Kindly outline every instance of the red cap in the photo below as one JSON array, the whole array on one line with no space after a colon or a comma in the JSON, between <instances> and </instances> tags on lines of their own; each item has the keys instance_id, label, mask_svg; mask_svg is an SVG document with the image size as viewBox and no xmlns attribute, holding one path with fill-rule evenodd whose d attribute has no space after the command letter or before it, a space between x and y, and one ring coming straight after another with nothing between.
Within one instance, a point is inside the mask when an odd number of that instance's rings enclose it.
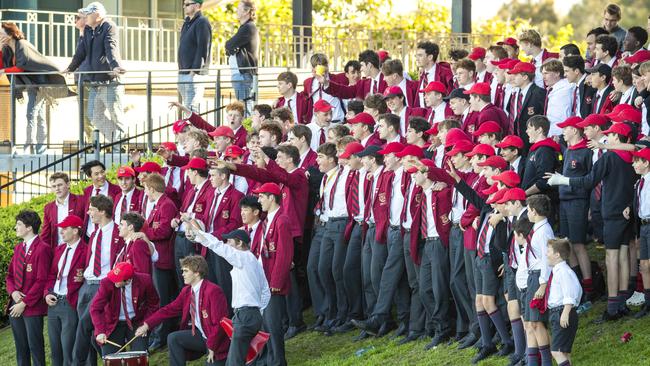
<instances>
[{"instance_id":1,"label":"red cap","mask_svg":"<svg viewBox=\"0 0 650 366\"><path fill-rule=\"evenodd\" d=\"M520 184L521 180L519 175L514 171L509 170L505 170L499 174L492 176L492 180L495 181L500 182L508 187L512 188L516 187Z\"/></svg>"},{"instance_id":2,"label":"red cap","mask_svg":"<svg viewBox=\"0 0 650 366\"><path fill-rule=\"evenodd\" d=\"M166 150L178 152L176 143L170 142L163 142L159 145L162 147L166 149Z\"/></svg>"},{"instance_id":3,"label":"red cap","mask_svg":"<svg viewBox=\"0 0 650 366\"><path fill-rule=\"evenodd\" d=\"M577 116L567 118L565 121L562 122L557 124L557 127L562 128L569 127L573 127L580 128L579 125L583 120L582 118Z\"/></svg>"},{"instance_id":4,"label":"red cap","mask_svg":"<svg viewBox=\"0 0 650 366\"><path fill-rule=\"evenodd\" d=\"M467 95L475 94L482 95L490 95L491 91L490 84L485 82L481 82L483 83L476 83L469 89L471 90L465 90L463 93Z\"/></svg>"},{"instance_id":5,"label":"red cap","mask_svg":"<svg viewBox=\"0 0 650 366\"><path fill-rule=\"evenodd\" d=\"M629 109L633 109L635 108L628 104L617 104L612 110L610 113L604 114L606 113L601 113L601 114L610 119L611 119L616 116L623 111Z\"/></svg>"},{"instance_id":6,"label":"red cap","mask_svg":"<svg viewBox=\"0 0 650 366\"><path fill-rule=\"evenodd\" d=\"M608 120L605 116L597 114L590 114L590 115L586 117L583 121L578 124L578 127L584 128L588 126L602 126L606 124L607 124Z\"/></svg>"},{"instance_id":7,"label":"red cap","mask_svg":"<svg viewBox=\"0 0 650 366\"><path fill-rule=\"evenodd\" d=\"M634 64L643 63L646 61L650 60L650 50L640 49L632 55L625 58L624 57L624 62L630 64Z\"/></svg>"},{"instance_id":8,"label":"red cap","mask_svg":"<svg viewBox=\"0 0 650 366\"><path fill-rule=\"evenodd\" d=\"M459 153L465 153L469 152L473 149L474 145L471 141L467 140L459 140L450 151L445 154L446 156L450 157L454 156Z\"/></svg>"},{"instance_id":9,"label":"red cap","mask_svg":"<svg viewBox=\"0 0 650 366\"><path fill-rule=\"evenodd\" d=\"M469 59L474 60L481 59L485 58L486 54L486 49L482 47L474 47L471 52L468 56Z\"/></svg>"},{"instance_id":10,"label":"red cap","mask_svg":"<svg viewBox=\"0 0 650 366\"><path fill-rule=\"evenodd\" d=\"M365 112L361 112L352 118L348 120L348 124L355 124L359 123L371 126L375 126L375 121L371 114Z\"/></svg>"},{"instance_id":11,"label":"red cap","mask_svg":"<svg viewBox=\"0 0 650 366\"><path fill-rule=\"evenodd\" d=\"M508 190L507 188L503 188L503 189L497 191L492 197L485 201L488 204L500 203L498 202L503 198L505 194Z\"/></svg>"},{"instance_id":12,"label":"red cap","mask_svg":"<svg viewBox=\"0 0 650 366\"><path fill-rule=\"evenodd\" d=\"M393 86L386 88L383 95L384 95L384 99L385 99L397 96L404 96L402 89L398 86Z\"/></svg>"},{"instance_id":13,"label":"red cap","mask_svg":"<svg viewBox=\"0 0 650 366\"><path fill-rule=\"evenodd\" d=\"M515 47L518 47L517 41L515 38L509 37L502 41L495 43L500 46L507 45Z\"/></svg>"},{"instance_id":14,"label":"red cap","mask_svg":"<svg viewBox=\"0 0 650 366\"><path fill-rule=\"evenodd\" d=\"M332 110L332 106L325 100L321 99L314 103L313 107L315 112L328 112Z\"/></svg>"},{"instance_id":15,"label":"red cap","mask_svg":"<svg viewBox=\"0 0 650 366\"><path fill-rule=\"evenodd\" d=\"M173 132L174 134L178 134L181 133L184 128L191 125L188 120L179 120L175 121L172 127Z\"/></svg>"},{"instance_id":16,"label":"red cap","mask_svg":"<svg viewBox=\"0 0 650 366\"><path fill-rule=\"evenodd\" d=\"M485 189L483 189L481 193L482 193L485 195L490 195L495 193L498 191L498 187L496 183L493 183L491 186Z\"/></svg>"},{"instance_id":17,"label":"red cap","mask_svg":"<svg viewBox=\"0 0 650 366\"><path fill-rule=\"evenodd\" d=\"M393 142L386 144L382 150L378 151L378 154L382 155L386 155L392 153L394 154L403 150L404 149L404 145L402 143L398 142Z\"/></svg>"},{"instance_id":18,"label":"red cap","mask_svg":"<svg viewBox=\"0 0 650 366\"><path fill-rule=\"evenodd\" d=\"M204 170L208 170L208 166L206 160L203 159L199 157L194 157L189 161L187 165L183 166L182 169L189 169Z\"/></svg>"},{"instance_id":19,"label":"red cap","mask_svg":"<svg viewBox=\"0 0 650 366\"><path fill-rule=\"evenodd\" d=\"M429 135L437 135L439 131L438 128L438 126L439 122L434 122L436 123L433 123L431 128L425 131L424 134Z\"/></svg>"},{"instance_id":20,"label":"red cap","mask_svg":"<svg viewBox=\"0 0 650 366\"><path fill-rule=\"evenodd\" d=\"M631 132L631 127L628 125L624 123L615 123L610 126L610 128L604 131L603 130L603 134L607 134L614 133L622 135L628 137Z\"/></svg>"},{"instance_id":21,"label":"red cap","mask_svg":"<svg viewBox=\"0 0 650 366\"><path fill-rule=\"evenodd\" d=\"M390 55L388 51L384 50L379 50L375 53L377 53L380 63L382 63L390 57Z\"/></svg>"},{"instance_id":22,"label":"red cap","mask_svg":"<svg viewBox=\"0 0 650 366\"><path fill-rule=\"evenodd\" d=\"M521 188L516 187L518 188L512 188L508 189L504 196L497 202L500 203L505 203L511 201L525 201L527 197L525 191Z\"/></svg>"},{"instance_id":23,"label":"red cap","mask_svg":"<svg viewBox=\"0 0 650 366\"><path fill-rule=\"evenodd\" d=\"M134 269L132 264L128 262L121 262L116 264L115 264L114 268L108 272L107 276L110 281L114 283L118 283L121 282L126 281L132 278L134 273Z\"/></svg>"},{"instance_id":24,"label":"red cap","mask_svg":"<svg viewBox=\"0 0 650 366\"><path fill-rule=\"evenodd\" d=\"M213 137L217 137L221 136L230 138L231 139L235 139L235 136L233 130L228 126L220 126L215 128L212 132L208 133L208 135Z\"/></svg>"},{"instance_id":25,"label":"red cap","mask_svg":"<svg viewBox=\"0 0 650 366\"><path fill-rule=\"evenodd\" d=\"M458 141L462 140L466 140L471 141L470 137L462 130L458 128L453 128L448 131L448 132L446 136L445 143L445 147L450 147L457 143Z\"/></svg>"},{"instance_id":26,"label":"red cap","mask_svg":"<svg viewBox=\"0 0 650 366\"><path fill-rule=\"evenodd\" d=\"M504 64L508 63L513 59L507 58L502 58L504 59L496 60L491 60L490 63L495 66L503 65Z\"/></svg>"},{"instance_id":27,"label":"red cap","mask_svg":"<svg viewBox=\"0 0 650 366\"><path fill-rule=\"evenodd\" d=\"M524 147L524 143L522 139L518 136L514 135L509 135L502 139L502 141L496 144L496 147L501 148L513 147L521 149Z\"/></svg>"},{"instance_id":28,"label":"red cap","mask_svg":"<svg viewBox=\"0 0 650 366\"><path fill-rule=\"evenodd\" d=\"M510 71L507 72L510 74L516 74L525 72L528 73L535 73L536 69L534 64L527 62L523 62L519 61Z\"/></svg>"},{"instance_id":29,"label":"red cap","mask_svg":"<svg viewBox=\"0 0 650 366\"><path fill-rule=\"evenodd\" d=\"M277 195L281 195L281 189L278 184L272 183L265 183L258 187L259 188L253 190L253 193L258 194L264 193L267 194Z\"/></svg>"},{"instance_id":30,"label":"red cap","mask_svg":"<svg viewBox=\"0 0 650 366\"><path fill-rule=\"evenodd\" d=\"M244 150L240 147L236 145L231 145L226 148L224 155L225 157L236 158L240 157L244 154Z\"/></svg>"},{"instance_id":31,"label":"red cap","mask_svg":"<svg viewBox=\"0 0 650 366\"><path fill-rule=\"evenodd\" d=\"M431 92L438 92L444 95L446 95L446 90L445 85L438 81L433 81L428 84L424 89L420 90L420 92L428 93Z\"/></svg>"},{"instance_id":32,"label":"red cap","mask_svg":"<svg viewBox=\"0 0 650 366\"><path fill-rule=\"evenodd\" d=\"M60 228L77 227L81 228L82 226L83 228L83 220L79 217L75 215L70 215L66 217L59 223L56 226Z\"/></svg>"},{"instance_id":33,"label":"red cap","mask_svg":"<svg viewBox=\"0 0 650 366\"><path fill-rule=\"evenodd\" d=\"M632 108L629 109L626 109L622 111L617 115L611 118L613 122L632 122L636 124L640 124L642 119L642 111Z\"/></svg>"},{"instance_id":34,"label":"red cap","mask_svg":"<svg viewBox=\"0 0 650 366\"><path fill-rule=\"evenodd\" d=\"M339 155L339 158L348 159L352 155L360 152L364 150L364 148L362 144L358 142L352 142L348 144L347 144L345 148L344 152Z\"/></svg>"},{"instance_id":35,"label":"red cap","mask_svg":"<svg viewBox=\"0 0 650 366\"><path fill-rule=\"evenodd\" d=\"M413 156L418 158L421 159L424 157L424 152L422 148L415 145L406 145L400 152L396 153L396 157L401 158L405 157L406 156Z\"/></svg>"},{"instance_id":36,"label":"red cap","mask_svg":"<svg viewBox=\"0 0 650 366\"><path fill-rule=\"evenodd\" d=\"M477 137L484 134L489 133L500 133L501 129L500 125L496 122L492 121L486 121L481 124L477 130L473 132L473 136Z\"/></svg>"},{"instance_id":37,"label":"red cap","mask_svg":"<svg viewBox=\"0 0 650 366\"><path fill-rule=\"evenodd\" d=\"M514 68L520 61L517 59L510 59L510 60L499 65L498 64L499 69L508 70L510 70Z\"/></svg>"},{"instance_id":38,"label":"red cap","mask_svg":"<svg viewBox=\"0 0 650 366\"><path fill-rule=\"evenodd\" d=\"M500 170L503 171L508 167L508 164L506 160L500 156L496 155L492 156L490 156L484 161L478 164L478 166L485 167L489 166Z\"/></svg>"},{"instance_id":39,"label":"red cap","mask_svg":"<svg viewBox=\"0 0 650 366\"><path fill-rule=\"evenodd\" d=\"M118 178L125 177L135 177L136 175L136 173L133 168L132 168L128 166L121 166L123 167L119 167L117 171L117 176Z\"/></svg>"},{"instance_id":40,"label":"red cap","mask_svg":"<svg viewBox=\"0 0 650 366\"><path fill-rule=\"evenodd\" d=\"M638 151L634 152L633 151L633 156L637 157L650 161L650 148L644 148Z\"/></svg>"},{"instance_id":41,"label":"red cap","mask_svg":"<svg viewBox=\"0 0 650 366\"><path fill-rule=\"evenodd\" d=\"M162 169L160 165L158 163L151 161L143 163L140 167L135 167L135 171L140 173L144 172L151 173L161 173Z\"/></svg>"},{"instance_id":42,"label":"red cap","mask_svg":"<svg viewBox=\"0 0 650 366\"><path fill-rule=\"evenodd\" d=\"M467 153L466 156L471 157L478 154L482 155L491 156L495 155L494 148L491 146L487 144L478 144L473 148L471 152Z\"/></svg>"}]
</instances>

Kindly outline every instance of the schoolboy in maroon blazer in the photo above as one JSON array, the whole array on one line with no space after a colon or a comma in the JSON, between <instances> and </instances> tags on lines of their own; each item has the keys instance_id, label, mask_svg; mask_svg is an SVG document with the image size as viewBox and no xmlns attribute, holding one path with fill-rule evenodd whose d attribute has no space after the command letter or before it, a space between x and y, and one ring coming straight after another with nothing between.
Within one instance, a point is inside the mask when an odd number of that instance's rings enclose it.
<instances>
[{"instance_id":1,"label":"schoolboy in maroon blazer","mask_svg":"<svg viewBox=\"0 0 650 366\"><path fill-rule=\"evenodd\" d=\"M14 253L9 264L6 277L6 290L10 297L7 311L16 347L16 360L19 365L30 365L30 356L34 364L45 365L45 359L43 329L43 317L47 312L47 306L43 297L43 293L50 267L52 254L51 248L37 236L41 221L37 213L30 210L23 210L16 216L15 235L24 240L14 248Z\"/></svg>"},{"instance_id":2,"label":"schoolboy in maroon blazer","mask_svg":"<svg viewBox=\"0 0 650 366\"><path fill-rule=\"evenodd\" d=\"M84 205L84 222L85 238L89 237L95 229L94 224L89 220L89 216L85 214L87 212L90 202L90 198L101 194L110 198L115 202L115 198L121 191L120 187L107 181L106 176L106 168L102 162L94 160L83 165L81 169L92 182L92 184L84 189L83 199Z\"/></svg>"},{"instance_id":3,"label":"schoolboy in maroon blazer","mask_svg":"<svg viewBox=\"0 0 650 366\"><path fill-rule=\"evenodd\" d=\"M469 101L471 110L478 113L478 120L476 125L479 129L482 123L489 121L494 121L499 125L502 131L509 131L510 127L508 118L504 111L490 102L491 95L491 91L489 83L475 83L471 89L464 92L466 94L471 96Z\"/></svg>"},{"instance_id":4,"label":"schoolboy in maroon blazer","mask_svg":"<svg viewBox=\"0 0 650 366\"><path fill-rule=\"evenodd\" d=\"M95 340L102 346L103 355L117 352L117 347L106 343L107 340L120 344L126 344L134 337L136 328L148 317L152 315L159 307L159 299L150 276L146 274L135 272L133 266L127 262L120 262L108 273L107 277L100 281L99 289L91 304L90 313L94 327ZM131 345L131 351L145 351L149 345L146 337L137 337Z\"/></svg>"},{"instance_id":5,"label":"schoolboy in maroon blazer","mask_svg":"<svg viewBox=\"0 0 650 366\"><path fill-rule=\"evenodd\" d=\"M46 204L44 210L43 222L41 228L41 232L39 235L42 241L46 243L54 250L62 240L59 235L57 224L63 220L69 215L74 215L83 218L85 215L83 197L69 192L70 182L68 175L61 172L53 173L49 178L50 186L55 195L55 200ZM61 207L61 217L59 217L59 207Z\"/></svg>"},{"instance_id":6,"label":"schoolboy in maroon blazer","mask_svg":"<svg viewBox=\"0 0 650 366\"><path fill-rule=\"evenodd\" d=\"M149 244L144 240L141 230L144 224L144 218L138 212L129 212L122 215L119 226L119 235L125 242L124 246L117 255L116 262L129 262L134 268L135 272L147 274L151 276L153 267L152 258L152 250L150 250Z\"/></svg>"},{"instance_id":7,"label":"schoolboy in maroon blazer","mask_svg":"<svg viewBox=\"0 0 650 366\"><path fill-rule=\"evenodd\" d=\"M227 357L230 341L220 325L221 319L228 316L228 308L226 299L220 287L207 280L208 264L202 256L189 256L181 259L180 264L183 274L183 281L185 285L176 299L171 303L148 316L136 331L136 336L146 336L147 332L154 328L166 320L181 317L180 330L170 333L168 346L170 365L175 366L181 366L186 364L186 360L198 357L187 357L194 354L207 354L207 362L223 360Z\"/></svg>"},{"instance_id":8,"label":"schoolboy in maroon blazer","mask_svg":"<svg viewBox=\"0 0 650 366\"><path fill-rule=\"evenodd\" d=\"M289 108L294 116L294 122L297 124L307 124L311 122L307 118L309 106L309 99L305 93L296 91L298 80L297 76L292 71L287 71L279 74L277 78L278 84L278 90L281 95L272 107L275 109L285 107Z\"/></svg>"},{"instance_id":9,"label":"schoolboy in maroon blazer","mask_svg":"<svg viewBox=\"0 0 650 366\"><path fill-rule=\"evenodd\" d=\"M409 125L409 121L411 117L425 117L427 114L427 109L424 108L412 107L407 106L405 97L400 86L391 86L384 91L384 99L392 113L400 117L400 127L398 132L402 137L405 136Z\"/></svg>"},{"instance_id":10,"label":"schoolboy in maroon blazer","mask_svg":"<svg viewBox=\"0 0 650 366\"><path fill-rule=\"evenodd\" d=\"M387 86L380 68L380 62L378 54L372 50L365 50L359 54L359 62L361 65L361 72L365 77L353 85L343 85L330 79L325 89L329 93L343 99L350 99L355 98L363 101L369 95L383 93Z\"/></svg>"},{"instance_id":11,"label":"schoolboy in maroon blazer","mask_svg":"<svg viewBox=\"0 0 650 366\"><path fill-rule=\"evenodd\" d=\"M48 307L48 335L50 342L51 356L53 365L68 365L72 363L72 353L75 340L75 335L78 319L76 308L79 290L84 282L83 272L85 268L86 243L81 240L83 221L79 216L69 215L57 225L61 232L63 243L54 249L54 256L45 287L44 297Z\"/></svg>"},{"instance_id":12,"label":"schoolboy in maroon blazer","mask_svg":"<svg viewBox=\"0 0 650 366\"><path fill-rule=\"evenodd\" d=\"M420 107L419 92L420 89L418 81L406 80L403 75L404 70L402 62L397 59L390 59L383 63L381 69L387 84L388 84L388 88L395 86L400 87L405 97L405 104L409 107Z\"/></svg>"},{"instance_id":13,"label":"schoolboy in maroon blazer","mask_svg":"<svg viewBox=\"0 0 650 366\"><path fill-rule=\"evenodd\" d=\"M134 169L128 166L123 166L118 168L117 173L118 184L121 190L114 198L114 207L113 212L114 220L118 225L123 215L128 212L140 212L142 207L144 192L136 188L136 173Z\"/></svg>"}]
</instances>

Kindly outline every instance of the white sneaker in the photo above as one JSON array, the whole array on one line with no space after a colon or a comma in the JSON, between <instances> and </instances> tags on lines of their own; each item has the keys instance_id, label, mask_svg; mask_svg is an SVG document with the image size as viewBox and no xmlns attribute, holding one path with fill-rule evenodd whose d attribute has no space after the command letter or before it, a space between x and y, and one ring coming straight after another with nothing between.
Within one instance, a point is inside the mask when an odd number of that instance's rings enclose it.
<instances>
[{"instance_id":1,"label":"white sneaker","mask_svg":"<svg viewBox=\"0 0 650 366\"><path fill-rule=\"evenodd\" d=\"M639 306L644 304L645 302L645 297L643 293L636 291L635 291L633 295L628 299L627 298L626 304L629 306Z\"/></svg>"}]
</instances>

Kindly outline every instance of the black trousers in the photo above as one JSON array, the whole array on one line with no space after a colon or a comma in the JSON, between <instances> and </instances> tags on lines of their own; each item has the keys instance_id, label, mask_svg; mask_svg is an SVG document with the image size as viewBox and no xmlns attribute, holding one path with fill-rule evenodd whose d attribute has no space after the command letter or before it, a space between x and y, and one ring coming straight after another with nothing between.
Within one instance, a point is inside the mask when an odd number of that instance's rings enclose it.
<instances>
[{"instance_id":1,"label":"black trousers","mask_svg":"<svg viewBox=\"0 0 650 366\"><path fill-rule=\"evenodd\" d=\"M403 244L405 264L410 292L410 312L409 331L413 333L423 333L425 328L426 314L421 296L420 295L419 288L420 266L415 263L411 257L410 238L410 230L403 235L404 245Z\"/></svg>"},{"instance_id":2,"label":"black trousers","mask_svg":"<svg viewBox=\"0 0 650 366\"><path fill-rule=\"evenodd\" d=\"M44 321L43 316L21 316L17 318L9 317L9 321L12 329L16 351L16 362L18 366L45 366L45 352L43 331ZM13 300L10 305L14 305Z\"/></svg>"},{"instance_id":3,"label":"black trousers","mask_svg":"<svg viewBox=\"0 0 650 366\"><path fill-rule=\"evenodd\" d=\"M457 225L453 225L451 229L449 243L450 275L450 288L454 299L456 310L456 333L464 333L468 331L470 322L472 315L475 311L475 307L473 303L467 281L464 256L465 252L463 237L463 233Z\"/></svg>"},{"instance_id":4,"label":"black trousers","mask_svg":"<svg viewBox=\"0 0 650 366\"><path fill-rule=\"evenodd\" d=\"M269 303L265 309L263 315L263 324L265 331L269 333L270 337L263 352L258 359L258 364L269 366L287 366L285 354L285 344L284 340L286 312L286 296L282 295L272 295Z\"/></svg>"},{"instance_id":5,"label":"black trousers","mask_svg":"<svg viewBox=\"0 0 650 366\"><path fill-rule=\"evenodd\" d=\"M53 366L67 366L72 364L73 356L73 349L75 341L75 335L78 322L78 318L76 309L72 308L65 298L59 298L56 305L48 307L47 323L48 321L48 335L51 351L51 360Z\"/></svg>"},{"instance_id":6,"label":"black trousers","mask_svg":"<svg viewBox=\"0 0 650 366\"><path fill-rule=\"evenodd\" d=\"M404 244L400 228L394 228L392 227L388 229L387 240L387 257L381 275L378 296L373 313L381 321L387 321L390 317L390 313L393 301L394 300L397 306L398 321L409 324L409 313L410 301L408 281L407 275L405 271Z\"/></svg>"},{"instance_id":7,"label":"black trousers","mask_svg":"<svg viewBox=\"0 0 650 366\"><path fill-rule=\"evenodd\" d=\"M192 331L188 329L173 332L169 334L167 340L169 359L169 365L174 366L185 366L187 361L197 359L201 357L200 355L207 355L208 350L206 344L206 340L203 338L199 329L195 329L195 335L192 335ZM225 360L220 360L210 363L206 361L206 366L216 366L225 365ZM198 357L186 357L189 355L199 355Z\"/></svg>"},{"instance_id":8,"label":"black trousers","mask_svg":"<svg viewBox=\"0 0 650 366\"><path fill-rule=\"evenodd\" d=\"M232 314L231 304L232 294L232 279L230 273L232 266L224 259L208 249L206 256L206 260L208 264L208 279L214 283L221 287L226 297L229 310L229 314Z\"/></svg>"},{"instance_id":9,"label":"black trousers","mask_svg":"<svg viewBox=\"0 0 650 366\"><path fill-rule=\"evenodd\" d=\"M135 324L133 324L133 329L128 328L126 321L119 321L112 333L108 336L108 340L118 344L123 345L129 342L134 337L135 329L137 329ZM148 346L148 341L147 337L138 337L130 344L130 351L146 351ZM107 343L102 346L102 355L105 356L117 352L119 348Z\"/></svg>"},{"instance_id":10,"label":"black trousers","mask_svg":"<svg viewBox=\"0 0 650 366\"><path fill-rule=\"evenodd\" d=\"M234 310L234 315L232 320L233 324L233 332L227 359L226 366L238 366L245 365L250 342L262 327L263 319L258 307L244 307Z\"/></svg>"},{"instance_id":11,"label":"black trousers","mask_svg":"<svg viewBox=\"0 0 650 366\"><path fill-rule=\"evenodd\" d=\"M90 304L98 290L100 284L90 284L86 282L80 287L77 304L78 323L75 336L75 342L73 351L74 365L82 366L86 365L86 361L89 360L91 365L97 366L97 354L101 354L101 350L95 341L93 330L94 329L89 311Z\"/></svg>"},{"instance_id":12,"label":"black trousers","mask_svg":"<svg viewBox=\"0 0 650 366\"><path fill-rule=\"evenodd\" d=\"M307 273L312 305L314 313L316 317L325 317L328 310L326 301L325 300L325 291L320 279L318 270L319 266L320 249L321 247L320 243L325 233L325 227L318 224L316 224L315 233L311 243L307 265Z\"/></svg>"},{"instance_id":13,"label":"black trousers","mask_svg":"<svg viewBox=\"0 0 650 366\"><path fill-rule=\"evenodd\" d=\"M340 219L330 219L325 225L325 233L322 237L318 267L319 278L325 291L325 298L328 310L326 318L332 325L346 320L348 304L345 295L345 291L343 283L343 267L345 259L346 248L343 242L345 227L348 219Z\"/></svg>"},{"instance_id":14,"label":"black trousers","mask_svg":"<svg viewBox=\"0 0 650 366\"><path fill-rule=\"evenodd\" d=\"M348 302L348 318L353 319L360 320L364 318L363 303L361 255L362 248L361 225L355 224L352 230L349 242L348 241L343 271L343 280L345 291L345 295Z\"/></svg>"},{"instance_id":15,"label":"black trousers","mask_svg":"<svg viewBox=\"0 0 650 366\"><path fill-rule=\"evenodd\" d=\"M449 273L449 268L448 249L444 246L438 237L433 239L427 239L423 249L422 260L420 270L420 293L426 292L426 288L433 288L433 302L424 301L424 305L427 313L435 323L437 332L444 332L449 330L449 310L450 306Z\"/></svg>"},{"instance_id":16,"label":"black trousers","mask_svg":"<svg viewBox=\"0 0 650 366\"><path fill-rule=\"evenodd\" d=\"M178 294L178 289L176 275L175 271L172 269L161 269L154 266L152 279L160 298L160 308L170 303ZM167 319L153 331L150 337L158 341L163 345L165 345L168 334L174 329L175 325L178 321L177 319Z\"/></svg>"}]
</instances>

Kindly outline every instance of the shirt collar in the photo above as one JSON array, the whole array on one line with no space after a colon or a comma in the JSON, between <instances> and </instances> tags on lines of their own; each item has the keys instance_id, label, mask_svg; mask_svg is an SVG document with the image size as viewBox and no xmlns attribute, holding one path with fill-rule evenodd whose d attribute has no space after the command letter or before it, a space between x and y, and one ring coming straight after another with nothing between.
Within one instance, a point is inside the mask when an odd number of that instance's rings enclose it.
<instances>
[{"instance_id":1,"label":"shirt collar","mask_svg":"<svg viewBox=\"0 0 650 366\"><path fill-rule=\"evenodd\" d=\"M532 229L536 230L540 228L542 226L548 223L548 219L545 218L539 222L535 223L534 228Z\"/></svg>"},{"instance_id":2,"label":"shirt collar","mask_svg":"<svg viewBox=\"0 0 650 366\"><path fill-rule=\"evenodd\" d=\"M202 284L203 280L200 280L198 283L192 286L192 290L193 290L195 294L198 294Z\"/></svg>"},{"instance_id":3,"label":"shirt collar","mask_svg":"<svg viewBox=\"0 0 650 366\"><path fill-rule=\"evenodd\" d=\"M68 206L69 204L70 193L68 193L68 194L64 200L63 203L60 204L58 201L58 200L55 199L55 204L60 207L63 206Z\"/></svg>"},{"instance_id":4,"label":"shirt collar","mask_svg":"<svg viewBox=\"0 0 650 366\"><path fill-rule=\"evenodd\" d=\"M80 242L81 239L78 239L74 244L70 245L71 244L66 244L68 248L73 249L73 250L77 247Z\"/></svg>"},{"instance_id":5,"label":"shirt collar","mask_svg":"<svg viewBox=\"0 0 650 366\"><path fill-rule=\"evenodd\" d=\"M27 253L28 250L31 246L35 240L38 236L37 235L35 236L29 240L25 242L25 252Z\"/></svg>"}]
</instances>

